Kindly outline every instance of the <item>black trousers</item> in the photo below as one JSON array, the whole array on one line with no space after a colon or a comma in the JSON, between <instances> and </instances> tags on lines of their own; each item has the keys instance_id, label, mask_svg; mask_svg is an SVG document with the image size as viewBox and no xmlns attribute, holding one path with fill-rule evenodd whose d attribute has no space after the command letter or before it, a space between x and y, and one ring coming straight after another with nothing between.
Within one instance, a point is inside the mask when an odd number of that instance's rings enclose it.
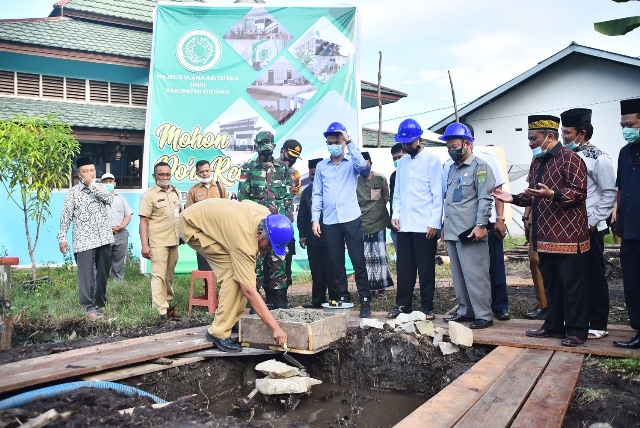
<instances>
[{"instance_id":1,"label":"black trousers","mask_svg":"<svg viewBox=\"0 0 640 428\"><path fill-rule=\"evenodd\" d=\"M99 247L76 253L74 255L77 265L79 301L85 311L95 310L96 307L104 307L107 303L106 290L107 282L111 267L112 244L108 244Z\"/></svg>"},{"instance_id":2,"label":"black trousers","mask_svg":"<svg viewBox=\"0 0 640 428\"><path fill-rule=\"evenodd\" d=\"M312 304L317 305L326 302L326 295L328 290L329 300L338 300L339 296L335 286L332 267L330 259L327 254L326 247L322 246L307 246L307 253L312 279Z\"/></svg>"},{"instance_id":3,"label":"black trousers","mask_svg":"<svg viewBox=\"0 0 640 428\"><path fill-rule=\"evenodd\" d=\"M285 257L285 269L287 281L287 285L290 286L292 285L292 257L296 254L296 250L295 239L292 239L287 245L287 249L288 249L287 253Z\"/></svg>"},{"instance_id":4,"label":"black trousers","mask_svg":"<svg viewBox=\"0 0 640 428\"><path fill-rule=\"evenodd\" d=\"M437 249L437 237L426 239L426 233L399 232L397 239L397 258L396 262L398 283L397 287L396 306L402 306L407 310L412 308L412 298L416 282L416 273L419 277L421 304L422 311L433 311L435 284L435 257Z\"/></svg>"},{"instance_id":5,"label":"black trousers","mask_svg":"<svg viewBox=\"0 0 640 428\"><path fill-rule=\"evenodd\" d=\"M588 267L589 257L588 253L570 254L559 254L539 252L540 268L544 281L545 291L548 301L546 318L542 328L559 333L565 332L569 336L573 336L584 339L587 337L589 321L588 296Z\"/></svg>"},{"instance_id":6,"label":"black trousers","mask_svg":"<svg viewBox=\"0 0 640 428\"><path fill-rule=\"evenodd\" d=\"M492 302L491 309L495 312L508 310L508 298L506 276L504 257L503 242L495 235L494 228L494 224L490 222L490 225L487 229L490 260L490 275Z\"/></svg>"},{"instance_id":7,"label":"black trousers","mask_svg":"<svg viewBox=\"0 0 640 428\"><path fill-rule=\"evenodd\" d=\"M590 250L588 253L588 273L589 315L589 328L596 330L606 330L608 321L609 309L609 294L608 285L605 274L604 249L604 237L607 231L604 230L599 232L590 232Z\"/></svg>"},{"instance_id":8,"label":"black trousers","mask_svg":"<svg viewBox=\"0 0 640 428\"><path fill-rule=\"evenodd\" d=\"M198 253L196 253L197 257L197 262L198 270L203 271L211 271L212 269L205 257L204 257Z\"/></svg>"},{"instance_id":9,"label":"black trousers","mask_svg":"<svg viewBox=\"0 0 640 428\"><path fill-rule=\"evenodd\" d=\"M323 224L322 234L325 240L326 250L328 254L333 272L333 277L339 297L349 302L351 301L351 296L348 290L344 251L345 243L355 272L355 278L358 291L361 298L365 297L370 298L371 292L369 288L364 252L364 241L362 232L361 219L359 218L349 222L333 224Z\"/></svg>"},{"instance_id":10,"label":"black trousers","mask_svg":"<svg viewBox=\"0 0 640 428\"><path fill-rule=\"evenodd\" d=\"M625 300L629 316L631 327L636 330L640 330L640 240L625 239L623 238L621 243L620 256L622 266Z\"/></svg>"}]
</instances>

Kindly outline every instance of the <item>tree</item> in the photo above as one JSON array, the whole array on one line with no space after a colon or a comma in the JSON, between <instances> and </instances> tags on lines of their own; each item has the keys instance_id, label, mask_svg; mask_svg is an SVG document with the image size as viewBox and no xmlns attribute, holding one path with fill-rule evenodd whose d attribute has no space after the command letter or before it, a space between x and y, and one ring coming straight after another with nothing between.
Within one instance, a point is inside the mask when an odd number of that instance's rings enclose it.
<instances>
[{"instance_id":1,"label":"tree","mask_svg":"<svg viewBox=\"0 0 640 428\"><path fill-rule=\"evenodd\" d=\"M42 224L51 214L49 209L52 190L68 185L73 157L80 153L80 145L71 134L70 126L57 120L53 116L39 117L29 117L15 114L11 119L0 121L0 181L8 193L8 198L12 200L23 213L27 245L32 267L32 278L37 279L35 253ZM29 221L35 222L35 237L32 237Z\"/></svg>"},{"instance_id":2,"label":"tree","mask_svg":"<svg viewBox=\"0 0 640 428\"><path fill-rule=\"evenodd\" d=\"M634 30L635 28L640 27L640 16L633 16L631 17L623 18L600 22L595 23L594 26L595 30L603 34L610 36L617 36L626 34ZM612 0L619 3L631 1L639 1L637 0Z\"/></svg>"}]
</instances>

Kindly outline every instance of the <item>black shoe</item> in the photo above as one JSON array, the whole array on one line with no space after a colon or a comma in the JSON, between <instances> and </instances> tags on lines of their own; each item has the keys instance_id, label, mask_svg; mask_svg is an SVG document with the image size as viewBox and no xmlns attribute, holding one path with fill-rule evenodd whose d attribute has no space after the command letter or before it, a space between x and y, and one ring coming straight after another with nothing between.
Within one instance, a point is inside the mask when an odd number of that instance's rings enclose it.
<instances>
[{"instance_id":1,"label":"black shoe","mask_svg":"<svg viewBox=\"0 0 640 428\"><path fill-rule=\"evenodd\" d=\"M231 332L236 334L239 333L239 322L236 322L232 328Z\"/></svg>"},{"instance_id":2,"label":"black shoe","mask_svg":"<svg viewBox=\"0 0 640 428\"><path fill-rule=\"evenodd\" d=\"M371 298L366 297L362 297L361 300L360 311L360 315L359 313L360 318L367 318L371 316L370 299Z\"/></svg>"},{"instance_id":3,"label":"black shoe","mask_svg":"<svg viewBox=\"0 0 640 428\"><path fill-rule=\"evenodd\" d=\"M561 345L571 347L580 346L584 344L586 339L582 339L574 336L567 336L561 341Z\"/></svg>"},{"instance_id":4,"label":"black shoe","mask_svg":"<svg viewBox=\"0 0 640 428\"><path fill-rule=\"evenodd\" d=\"M482 329L487 328L493 325L493 321L491 320L476 319L471 323L469 327L472 329Z\"/></svg>"},{"instance_id":5,"label":"black shoe","mask_svg":"<svg viewBox=\"0 0 640 428\"><path fill-rule=\"evenodd\" d=\"M640 332L638 332L634 337L628 340L622 340L614 341L613 344L614 346L618 347L634 349L640 349Z\"/></svg>"},{"instance_id":6,"label":"black shoe","mask_svg":"<svg viewBox=\"0 0 640 428\"><path fill-rule=\"evenodd\" d=\"M539 328L541 329L527 330L526 329L525 334L530 337L541 338L546 338L551 337L560 338L564 337L565 334L563 332L559 332L545 329L543 328Z\"/></svg>"},{"instance_id":7,"label":"black shoe","mask_svg":"<svg viewBox=\"0 0 640 428\"><path fill-rule=\"evenodd\" d=\"M546 317L547 313L547 309L535 308L535 309L525 314L525 318L532 319L539 319L544 320Z\"/></svg>"},{"instance_id":8,"label":"black shoe","mask_svg":"<svg viewBox=\"0 0 640 428\"><path fill-rule=\"evenodd\" d=\"M293 307L289 302L287 296L288 287L284 289L274 290L275 294L275 308L278 309L289 309Z\"/></svg>"},{"instance_id":9,"label":"black shoe","mask_svg":"<svg viewBox=\"0 0 640 428\"><path fill-rule=\"evenodd\" d=\"M452 321L459 322L470 321L474 321L475 319L474 317L464 316L457 313L449 317L444 317L443 320L447 322Z\"/></svg>"},{"instance_id":10,"label":"black shoe","mask_svg":"<svg viewBox=\"0 0 640 428\"><path fill-rule=\"evenodd\" d=\"M205 339L210 342L214 344L220 351L225 352L242 352L242 346L229 337L225 339L221 339L213 336L207 332L205 334Z\"/></svg>"},{"instance_id":11,"label":"black shoe","mask_svg":"<svg viewBox=\"0 0 640 428\"><path fill-rule=\"evenodd\" d=\"M177 308L177 302L176 304L170 305L168 309L166 314L168 318L174 321L181 321L181 318L178 313Z\"/></svg>"},{"instance_id":12,"label":"black shoe","mask_svg":"<svg viewBox=\"0 0 640 428\"><path fill-rule=\"evenodd\" d=\"M310 309L315 309L322 308L322 303L316 303L310 302L312 303L306 303L302 305L303 308Z\"/></svg>"},{"instance_id":13,"label":"black shoe","mask_svg":"<svg viewBox=\"0 0 640 428\"><path fill-rule=\"evenodd\" d=\"M410 313L413 311L410 309L408 309L402 306L396 306L385 316L389 319L393 319L395 318L402 313Z\"/></svg>"},{"instance_id":14,"label":"black shoe","mask_svg":"<svg viewBox=\"0 0 640 428\"><path fill-rule=\"evenodd\" d=\"M495 312L495 318L501 321L511 320L510 319L510 314L508 310L500 310Z\"/></svg>"}]
</instances>

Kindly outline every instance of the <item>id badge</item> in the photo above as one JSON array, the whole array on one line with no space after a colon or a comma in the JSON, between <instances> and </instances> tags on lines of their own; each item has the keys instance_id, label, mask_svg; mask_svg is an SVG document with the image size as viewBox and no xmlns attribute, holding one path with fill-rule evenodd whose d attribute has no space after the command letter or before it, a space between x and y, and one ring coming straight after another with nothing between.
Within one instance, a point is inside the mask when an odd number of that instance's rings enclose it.
<instances>
[{"instance_id":1,"label":"id badge","mask_svg":"<svg viewBox=\"0 0 640 428\"><path fill-rule=\"evenodd\" d=\"M461 202L462 198L462 188L460 187L458 187L454 189L453 194L453 202Z\"/></svg>"},{"instance_id":2,"label":"id badge","mask_svg":"<svg viewBox=\"0 0 640 428\"><path fill-rule=\"evenodd\" d=\"M177 218L179 217L180 211L178 206L175 206L173 210L174 212L174 217Z\"/></svg>"}]
</instances>

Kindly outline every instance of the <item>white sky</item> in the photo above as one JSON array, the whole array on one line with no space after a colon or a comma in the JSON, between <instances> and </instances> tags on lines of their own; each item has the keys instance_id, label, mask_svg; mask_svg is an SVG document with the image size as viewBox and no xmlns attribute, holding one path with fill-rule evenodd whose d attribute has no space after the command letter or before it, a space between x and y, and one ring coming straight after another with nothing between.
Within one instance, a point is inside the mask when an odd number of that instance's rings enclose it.
<instances>
[{"instance_id":1,"label":"white sky","mask_svg":"<svg viewBox=\"0 0 640 428\"><path fill-rule=\"evenodd\" d=\"M377 83L378 61L378 50L383 54L382 84L409 94L407 98L383 108L383 130L394 131L401 120L407 117L414 117L426 128L450 114L452 105L447 70L452 72L458 105L469 102L500 85L568 46L572 41L587 46L636 57L640 56L640 28L620 38L604 36L592 29L595 22L640 14L640 2L617 3L610 0L538 0L534 1L486 0L480 2L469 0L361 0L350 2L359 6L361 25L360 62L362 79ZM55 0L0 0L0 19L46 17L52 9ZM363 111L362 121L365 126L376 128L378 115L377 108ZM307 5L309 1L297 0L267 0L266 5ZM227 4L233 1L221 1L209 3Z\"/></svg>"}]
</instances>

